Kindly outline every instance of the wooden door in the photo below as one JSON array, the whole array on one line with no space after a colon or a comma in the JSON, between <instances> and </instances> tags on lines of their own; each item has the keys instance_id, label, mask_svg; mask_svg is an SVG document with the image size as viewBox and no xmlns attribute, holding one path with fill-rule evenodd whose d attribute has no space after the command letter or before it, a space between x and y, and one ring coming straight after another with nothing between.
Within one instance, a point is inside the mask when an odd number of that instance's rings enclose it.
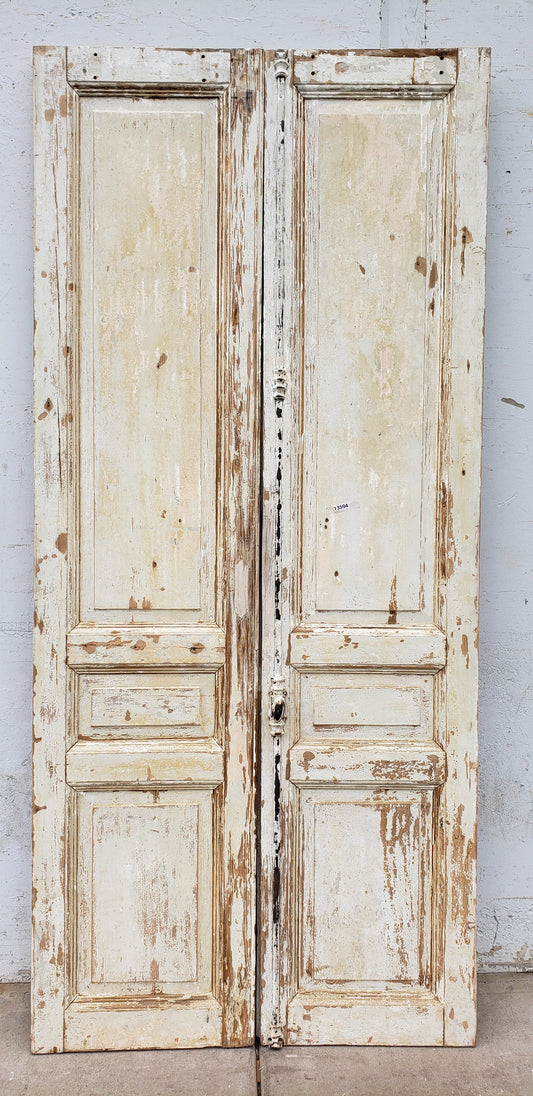
<instances>
[{"instance_id":1,"label":"wooden door","mask_svg":"<svg viewBox=\"0 0 533 1096\"><path fill-rule=\"evenodd\" d=\"M475 1038L475 856L477 689L477 590L488 68L487 50L268 54L266 67L264 449L262 826L262 1040L273 1046L290 1043L472 1044Z\"/></svg>"},{"instance_id":2,"label":"wooden door","mask_svg":"<svg viewBox=\"0 0 533 1096\"><path fill-rule=\"evenodd\" d=\"M261 667L261 1034L264 1042L471 1044L475 1035L475 824L478 524L488 57L486 51L384 53L54 49L36 49L36 249L35 282L36 529L33 1042L35 1051L249 1044L254 1036L258 677ZM262 594L259 588L259 511L262 492ZM262 469L258 432L263 401ZM262 315L263 391L259 394Z\"/></svg>"},{"instance_id":3,"label":"wooden door","mask_svg":"<svg viewBox=\"0 0 533 1096\"><path fill-rule=\"evenodd\" d=\"M35 51L36 188L35 334L36 578L34 705L34 873L33 1050L46 1051L248 1044L254 1040L255 950L255 734L257 694L260 276L261 267L262 57L253 51L101 50L41 47Z\"/></svg>"}]
</instances>

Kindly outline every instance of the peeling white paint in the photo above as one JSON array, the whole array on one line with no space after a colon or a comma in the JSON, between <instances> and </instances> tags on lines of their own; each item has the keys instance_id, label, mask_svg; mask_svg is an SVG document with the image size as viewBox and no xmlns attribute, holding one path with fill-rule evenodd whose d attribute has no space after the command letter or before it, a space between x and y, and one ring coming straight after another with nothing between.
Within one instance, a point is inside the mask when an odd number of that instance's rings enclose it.
<instances>
[{"instance_id":1,"label":"peeling white paint","mask_svg":"<svg viewBox=\"0 0 533 1096\"><path fill-rule=\"evenodd\" d=\"M24 980L28 976L30 909L30 786L32 523L31 464L32 381L31 328L32 200L31 44L44 43L87 43L116 45L245 46L396 47L482 45L492 46L491 122L490 127L483 508L480 608L480 828L479 949L481 969L522 969L531 962L533 881L531 854L531 775L529 757L533 636L531 574L533 547L530 477L533 393L530 363L532 273L531 206L525 173L526 153L533 127L533 79L528 53L531 14L521 0L503 0L499 5L473 0L468 6L458 0L354 0L349 6L339 0L308 0L305 6L288 6L285 0L235 0L231 6L206 0L177 7L165 0L155 10L148 0L102 0L100 4L51 1L45 9L34 0L5 9L1 44L2 156L0 167L0 298L2 309L0 352L3 419L0 434L0 733L2 745L0 775L0 979ZM493 954L495 917L500 925Z\"/></svg>"}]
</instances>

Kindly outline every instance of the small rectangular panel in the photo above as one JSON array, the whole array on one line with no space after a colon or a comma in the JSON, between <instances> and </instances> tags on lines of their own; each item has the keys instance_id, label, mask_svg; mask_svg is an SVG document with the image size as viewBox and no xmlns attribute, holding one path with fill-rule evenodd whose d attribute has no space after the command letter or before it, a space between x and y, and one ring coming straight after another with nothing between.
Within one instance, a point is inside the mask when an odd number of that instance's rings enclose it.
<instances>
[{"instance_id":1,"label":"small rectangular panel","mask_svg":"<svg viewBox=\"0 0 533 1096\"><path fill-rule=\"evenodd\" d=\"M365 614L368 623L396 623L399 612L431 621L435 547L437 401L440 366L440 290L441 246L436 235L443 203L441 172L443 117L442 101L383 99L305 102L308 134L305 263L305 363L311 378L304 411L306 427L304 466L314 465L315 475L305 475L303 557L304 613Z\"/></svg>"},{"instance_id":2,"label":"small rectangular panel","mask_svg":"<svg viewBox=\"0 0 533 1096\"><path fill-rule=\"evenodd\" d=\"M350 740L413 739L418 740L431 739L433 723L433 678L429 676L370 674L301 674L301 733L303 738L339 737L344 741Z\"/></svg>"},{"instance_id":3,"label":"small rectangular panel","mask_svg":"<svg viewBox=\"0 0 533 1096\"><path fill-rule=\"evenodd\" d=\"M140 674L116 674L111 677L100 674L80 675L78 715L78 737L82 739L156 739L213 737L215 730L215 673L194 674L144 673Z\"/></svg>"},{"instance_id":4,"label":"small rectangular panel","mask_svg":"<svg viewBox=\"0 0 533 1096\"><path fill-rule=\"evenodd\" d=\"M129 615L151 611L197 614L213 620L215 551L217 247L217 99L140 99L116 98L81 98L80 245L81 356L81 560L82 618L103 610Z\"/></svg>"},{"instance_id":5,"label":"small rectangular panel","mask_svg":"<svg viewBox=\"0 0 533 1096\"><path fill-rule=\"evenodd\" d=\"M429 841L428 802L423 793L405 791L401 793L318 789L302 793L301 804L303 828L303 880L301 922L300 988L332 988L332 982L347 990L363 983L418 983L422 981L422 916L421 848Z\"/></svg>"},{"instance_id":6,"label":"small rectangular panel","mask_svg":"<svg viewBox=\"0 0 533 1096\"><path fill-rule=\"evenodd\" d=\"M191 789L153 794L139 791L89 792L78 796L77 930L78 954L77 994L104 996L151 995L162 992L196 996L209 992L211 986L212 916L212 815L210 791Z\"/></svg>"},{"instance_id":7,"label":"small rectangular panel","mask_svg":"<svg viewBox=\"0 0 533 1096\"><path fill-rule=\"evenodd\" d=\"M335 727L341 725L376 728L387 725L391 728L414 728L420 726L421 708L421 690L417 688L405 688L401 689L389 687L371 688L345 686L333 688L330 692L326 687L315 691L313 723L315 727Z\"/></svg>"},{"instance_id":8,"label":"small rectangular panel","mask_svg":"<svg viewBox=\"0 0 533 1096\"><path fill-rule=\"evenodd\" d=\"M200 692L198 688L123 688L102 688L92 692L91 726L95 729L127 727L128 722L134 728L149 726L168 728L175 725L194 726L200 724Z\"/></svg>"}]
</instances>

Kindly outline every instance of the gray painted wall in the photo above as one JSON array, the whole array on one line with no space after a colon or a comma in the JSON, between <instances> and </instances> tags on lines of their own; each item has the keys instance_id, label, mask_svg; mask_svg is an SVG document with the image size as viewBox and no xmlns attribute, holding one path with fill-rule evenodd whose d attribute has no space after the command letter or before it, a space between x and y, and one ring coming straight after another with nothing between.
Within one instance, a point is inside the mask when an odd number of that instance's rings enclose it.
<instances>
[{"instance_id":1,"label":"gray painted wall","mask_svg":"<svg viewBox=\"0 0 533 1096\"><path fill-rule=\"evenodd\" d=\"M533 548L531 452L533 393L531 350L533 270L531 200L531 159L533 128L533 0L307 0L306 4L282 0L195 0L99 0L0 1L0 118L0 387L2 406L0 441L0 980L23 980L29 976L30 930L32 511L32 314L31 291L32 239L32 122L31 45L38 44L312 47L491 46L493 53L489 180L489 217L481 571L480 786L479 865L479 954L481 970L525 969L533 966L533 804L529 749L532 707L533 590L530 585Z\"/></svg>"}]
</instances>

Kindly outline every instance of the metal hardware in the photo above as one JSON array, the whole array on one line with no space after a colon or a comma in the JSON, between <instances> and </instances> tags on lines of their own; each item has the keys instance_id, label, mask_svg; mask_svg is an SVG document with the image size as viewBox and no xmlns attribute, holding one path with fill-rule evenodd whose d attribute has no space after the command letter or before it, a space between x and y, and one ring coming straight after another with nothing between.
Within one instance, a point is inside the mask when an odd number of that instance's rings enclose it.
<instances>
[{"instance_id":1,"label":"metal hardware","mask_svg":"<svg viewBox=\"0 0 533 1096\"><path fill-rule=\"evenodd\" d=\"M287 717L287 693L286 684L283 678L272 678L269 693L270 708L269 723L272 735L275 736L281 735L284 731Z\"/></svg>"}]
</instances>

